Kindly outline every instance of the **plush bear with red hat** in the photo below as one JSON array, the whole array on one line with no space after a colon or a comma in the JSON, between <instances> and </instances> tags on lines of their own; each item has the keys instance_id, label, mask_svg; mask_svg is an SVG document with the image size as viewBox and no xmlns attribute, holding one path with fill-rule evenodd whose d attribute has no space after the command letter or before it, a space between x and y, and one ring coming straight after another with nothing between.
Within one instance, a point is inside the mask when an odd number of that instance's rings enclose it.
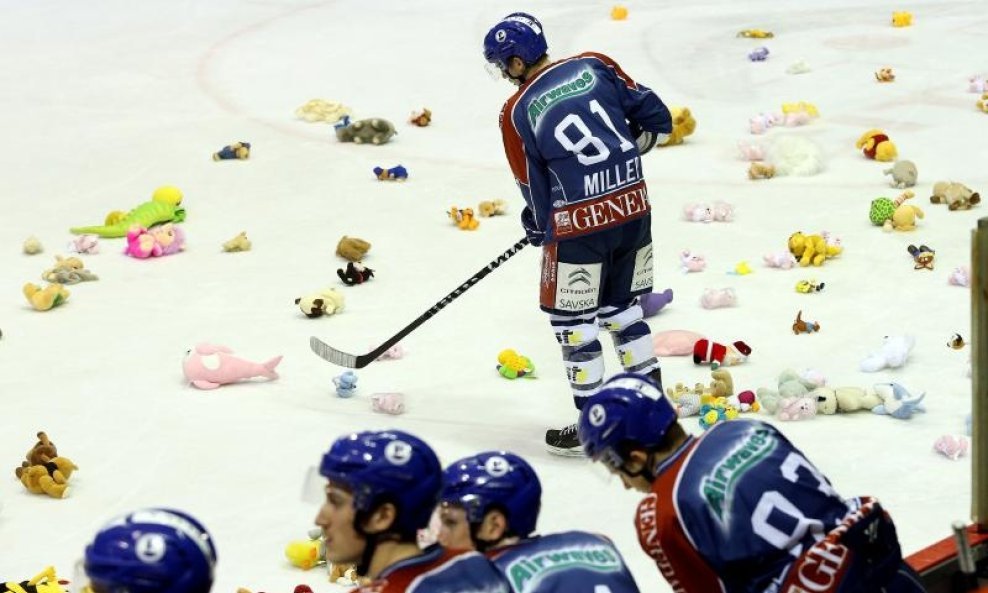
<instances>
[{"instance_id":1,"label":"plush bear with red hat","mask_svg":"<svg viewBox=\"0 0 988 593\"><path fill-rule=\"evenodd\" d=\"M710 364L712 368L716 369L720 366L733 366L744 362L751 353L751 348L744 342L739 340L727 345L721 344L705 338L696 341L693 350L693 360L696 365Z\"/></svg>"}]
</instances>

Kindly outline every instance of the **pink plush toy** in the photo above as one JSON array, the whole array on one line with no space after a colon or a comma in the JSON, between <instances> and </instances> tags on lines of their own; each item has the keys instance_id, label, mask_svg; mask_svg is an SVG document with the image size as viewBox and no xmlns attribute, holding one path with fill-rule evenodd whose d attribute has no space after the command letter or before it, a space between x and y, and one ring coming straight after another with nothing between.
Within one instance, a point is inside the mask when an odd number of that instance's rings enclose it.
<instances>
[{"instance_id":1,"label":"pink plush toy","mask_svg":"<svg viewBox=\"0 0 988 593\"><path fill-rule=\"evenodd\" d=\"M380 361L385 360L397 360L403 358L405 351L399 342L380 355L376 360ZM373 349L375 345L371 345L368 349Z\"/></svg>"},{"instance_id":2,"label":"pink plush toy","mask_svg":"<svg viewBox=\"0 0 988 593\"><path fill-rule=\"evenodd\" d=\"M383 413L395 415L401 414L405 411L404 404L404 394L400 393L374 393L371 397L373 411Z\"/></svg>"},{"instance_id":3,"label":"pink plush toy","mask_svg":"<svg viewBox=\"0 0 988 593\"><path fill-rule=\"evenodd\" d=\"M790 269L796 265L797 261L790 251L786 250L764 255L763 259L767 267L770 267L784 269Z\"/></svg>"},{"instance_id":4,"label":"pink plush toy","mask_svg":"<svg viewBox=\"0 0 988 593\"><path fill-rule=\"evenodd\" d=\"M967 287L970 283L970 269L966 266L959 266L952 271L948 277L948 283L952 285Z\"/></svg>"},{"instance_id":5,"label":"pink plush toy","mask_svg":"<svg viewBox=\"0 0 988 593\"><path fill-rule=\"evenodd\" d=\"M153 226L147 231L153 236L160 247L162 256L174 254L185 249L185 237L184 232L180 226L169 223L162 224Z\"/></svg>"},{"instance_id":6,"label":"pink plush toy","mask_svg":"<svg viewBox=\"0 0 988 593\"><path fill-rule=\"evenodd\" d=\"M822 238L824 239L825 243L828 247L838 247L842 248L842 242L841 238L832 233L828 231L824 230L819 233Z\"/></svg>"},{"instance_id":7,"label":"pink plush toy","mask_svg":"<svg viewBox=\"0 0 988 593\"><path fill-rule=\"evenodd\" d=\"M784 115L782 123L788 127L795 127L808 124L812 118L809 114L804 111L796 111Z\"/></svg>"},{"instance_id":8,"label":"pink plush toy","mask_svg":"<svg viewBox=\"0 0 988 593\"><path fill-rule=\"evenodd\" d=\"M137 258L142 259L159 256L162 248L156 241L153 235L150 234L146 228L139 225L133 225L126 234L127 246L124 251L124 254Z\"/></svg>"},{"instance_id":9,"label":"pink plush toy","mask_svg":"<svg viewBox=\"0 0 988 593\"><path fill-rule=\"evenodd\" d=\"M781 123L781 119L779 115L771 113L767 114L761 113L749 119L749 123L750 133L758 135L763 134L771 128Z\"/></svg>"},{"instance_id":10,"label":"pink plush toy","mask_svg":"<svg viewBox=\"0 0 988 593\"><path fill-rule=\"evenodd\" d=\"M275 369L282 359L281 355L262 363L251 362L232 355L232 350L224 346L200 342L193 350L189 350L183 363L183 372L187 380L194 386L200 389L215 389L221 385L233 383L254 377L262 376L270 380L277 379L278 375Z\"/></svg>"},{"instance_id":11,"label":"pink plush toy","mask_svg":"<svg viewBox=\"0 0 988 593\"><path fill-rule=\"evenodd\" d=\"M810 397L803 396L792 398L785 398L780 401L776 415L779 420L786 421L796 421L811 418L816 415L817 409L815 400Z\"/></svg>"},{"instance_id":12,"label":"pink plush toy","mask_svg":"<svg viewBox=\"0 0 988 593\"><path fill-rule=\"evenodd\" d=\"M652 334L654 351L657 356L687 356L692 354L694 346L697 341L704 339L703 335L687 330L668 330L664 331L656 332Z\"/></svg>"},{"instance_id":13,"label":"pink plush toy","mask_svg":"<svg viewBox=\"0 0 988 593\"><path fill-rule=\"evenodd\" d=\"M712 211L713 220L720 222L731 222L734 218L734 206L722 201L718 201L713 204Z\"/></svg>"},{"instance_id":14,"label":"pink plush toy","mask_svg":"<svg viewBox=\"0 0 988 593\"><path fill-rule=\"evenodd\" d=\"M962 436L944 435L935 440L933 447L934 451L952 460L956 460L961 457L967 454L969 447L967 439Z\"/></svg>"},{"instance_id":15,"label":"pink plush toy","mask_svg":"<svg viewBox=\"0 0 988 593\"><path fill-rule=\"evenodd\" d=\"M683 273L700 272L704 270L706 266L705 256L694 254L688 250L684 250L680 255L681 269Z\"/></svg>"},{"instance_id":16,"label":"pink plush toy","mask_svg":"<svg viewBox=\"0 0 988 593\"><path fill-rule=\"evenodd\" d=\"M713 289L707 288L701 297L701 306L706 309L714 309L735 306L737 301L736 294L733 288Z\"/></svg>"},{"instance_id":17,"label":"pink plush toy","mask_svg":"<svg viewBox=\"0 0 988 593\"><path fill-rule=\"evenodd\" d=\"M742 159L743 160L751 162L765 160L766 157L765 148L758 144L741 140L737 144L737 146Z\"/></svg>"},{"instance_id":18,"label":"pink plush toy","mask_svg":"<svg viewBox=\"0 0 988 593\"><path fill-rule=\"evenodd\" d=\"M709 205L705 204L689 204L684 207L683 213L686 220L694 222L703 222L705 223L713 221L713 212Z\"/></svg>"},{"instance_id":19,"label":"pink plush toy","mask_svg":"<svg viewBox=\"0 0 988 593\"><path fill-rule=\"evenodd\" d=\"M69 250L81 254L99 254L99 244L97 235L80 235L69 243Z\"/></svg>"},{"instance_id":20,"label":"pink plush toy","mask_svg":"<svg viewBox=\"0 0 988 593\"><path fill-rule=\"evenodd\" d=\"M975 76L969 79L969 86L968 91L976 93L988 93L988 80L981 76Z\"/></svg>"}]
</instances>

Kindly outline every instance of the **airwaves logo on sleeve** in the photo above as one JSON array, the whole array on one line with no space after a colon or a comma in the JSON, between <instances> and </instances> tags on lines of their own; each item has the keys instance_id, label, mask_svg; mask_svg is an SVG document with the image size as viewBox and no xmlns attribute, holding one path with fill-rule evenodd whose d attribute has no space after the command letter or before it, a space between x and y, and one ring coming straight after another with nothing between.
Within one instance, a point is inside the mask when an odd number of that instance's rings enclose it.
<instances>
[{"instance_id":1,"label":"airwaves logo on sleeve","mask_svg":"<svg viewBox=\"0 0 988 593\"><path fill-rule=\"evenodd\" d=\"M595 85L596 79L590 70L585 70L575 78L567 81L551 89L532 100L529 104L527 109L529 119L532 129L536 129L540 118L544 115L554 106L563 100L582 95L590 91Z\"/></svg>"},{"instance_id":2,"label":"airwaves logo on sleeve","mask_svg":"<svg viewBox=\"0 0 988 593\"><path fill-rule=\"evenodd\" d=\"M730 522L730 510L734 488L743 475L749 471L776 448L778 441L768 429L762 428L754 430L732 450L729 454L713 467L707 476L701 481L700 490L712 513L721 525L726 528Z\"/></svg>"},{"instance_id":3,"label":"airwaves logo on sleeve","mask_svg":"<svg viewBox=\"0 0 988 593\"><path fill-rule=\"evenodd\" d=\"M616 554L607 546L569 546L521 557L509 563L505 572L511 582L512 590L518 592L535 591L539 581L550 573L563 569L582 569L600 573L620 572L623 566Z\"/></svg>"}]
</instances>

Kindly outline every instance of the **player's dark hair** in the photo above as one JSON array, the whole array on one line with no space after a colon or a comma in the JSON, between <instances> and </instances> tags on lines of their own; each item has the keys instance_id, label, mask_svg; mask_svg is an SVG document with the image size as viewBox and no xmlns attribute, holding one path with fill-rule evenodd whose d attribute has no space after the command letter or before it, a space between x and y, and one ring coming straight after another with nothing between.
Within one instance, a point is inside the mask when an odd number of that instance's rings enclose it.
<instances>
[{"instance_id":1,"label":"player's dark hair","mask_svg":"<svg viewBox=\"0 0 988 593\"><path fill-rule=\"evenodd\" d=\"M632 441L624 441L619 444L617 448L618 453L623 460L627 460L633 450L639 450L644 451L650 455L655 454L662 456L667 456L673 453L682 443L687 437L686 431L679 422L674 422L670 427L662 438L658 445L648 448L642 447L639 443Z\"/></svg>"}]
</instances>

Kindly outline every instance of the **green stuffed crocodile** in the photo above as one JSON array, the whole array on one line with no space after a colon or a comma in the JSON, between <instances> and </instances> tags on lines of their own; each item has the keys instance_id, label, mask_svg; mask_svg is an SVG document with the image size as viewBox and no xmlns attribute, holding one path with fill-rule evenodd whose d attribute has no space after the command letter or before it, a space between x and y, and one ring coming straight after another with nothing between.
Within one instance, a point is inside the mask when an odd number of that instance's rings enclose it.
<instances>
[{"instance_id":1,"label":"green stuffed crocodile","mask_svg":"<svg viewBox=\"0 0 988 593\"><path fill-rule=\"evenodd\" d=\"M118 238L126 236L128 229L135 224L147 228L160 223L173 222L177 223L185 220L186 214L184 208L180 207L183 196L181 191L177 188L169 186L164 186L155 190L151 200L140 205L133 209L121 218L113 220L113 214L107 217L107 224L97 226L77 227L70 228L70 232L74 234L95 234L104 238Z\"/></svg>"}]
</instances>

